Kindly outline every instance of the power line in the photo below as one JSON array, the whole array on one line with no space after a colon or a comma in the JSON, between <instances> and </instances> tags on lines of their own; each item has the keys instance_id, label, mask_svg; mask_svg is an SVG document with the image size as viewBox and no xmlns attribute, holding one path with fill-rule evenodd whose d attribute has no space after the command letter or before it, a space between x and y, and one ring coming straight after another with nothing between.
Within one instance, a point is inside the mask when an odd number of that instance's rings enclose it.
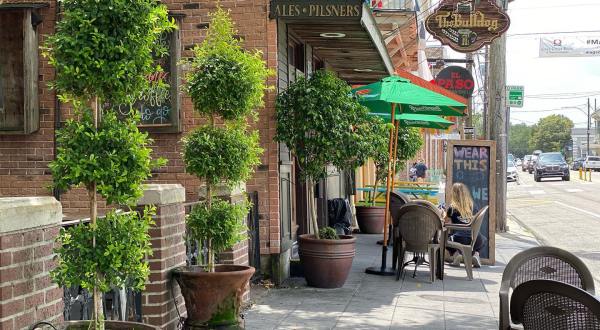
<instances>
[{"instance_id":1,"label":"power line","mask_svg":"<svg viewBox=\"0 0 600 330\"><path fill-rule=\"evenodd\" d=\"M544 9L556 8L560 8L569 7L569 8L574 7L596 6L600 6L600 3L584 3L580 4L564 5L546 6L526 7L508 8L508 11L523 10Z\"/></svg>"},{"instance_id":2,"label":"power line","mask_svg":"<svg viewBox=\"0 0 600 330\"><path fill-rule=\"evenodd\" d=\"M587 33L600 33L600 30L580 30L578 31L565 31L545 32L538 32L522 33L508 34L507 37L524 36L545 35L566 34Z\"/></svg>"}]
</instances>

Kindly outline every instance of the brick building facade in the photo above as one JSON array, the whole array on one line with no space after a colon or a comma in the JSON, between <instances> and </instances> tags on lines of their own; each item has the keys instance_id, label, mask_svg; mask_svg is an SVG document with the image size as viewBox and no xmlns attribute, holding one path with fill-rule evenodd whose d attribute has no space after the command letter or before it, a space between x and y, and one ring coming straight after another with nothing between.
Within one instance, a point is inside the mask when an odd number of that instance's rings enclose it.
<instances>
[{"instance_id":1,"label":"brick building facade","mask_svg":"<svg viewBox=\"0 0 600 330\"><path fill-rule=\"evenodd\" d=\"M253 178L246 183L246 191L258 192L258 207L261 266L279 280L286 276L296 235L307 231L305 190L301 182L295 182L296 169L287 149L275 142L275 96L299 76L310 75L314 70L324 68L337 72L340 77L352 84L370 83L394 72L395 67L414 70L417 45L408 40L416 35L415 12L405 8L390 20L390 11L375 14L362 0L346 0L343 6L329 9L328 16L325 0L297 1L300 6L313 1L317 7L307 7L296 16L284 7L274 7L287 2L278 0L221 0L220 5L229 10L246 48L260 50L267 65L277 73L266 82L273 87L265 96L265 107L259 110L259 121L252 125L260 132L261 146L266 150ZM0 58L0 197L53 195L59 199L66 214L84 214L87 207L87 195L78 189L63 193L48 190L51 180L48 164L55 156L55 131L70 114L68 105L61 104L48 85L54 78L54 70L38 49L53 31L60 12L54 0L37 1L9 0L0 2L0 53L10 55ZM167 125L148 125L155 155L168 159L168 165L156 171L150 181L154 183L178 183L184 185L188 202L198 200L201 182L186 172L181 156L181 138L203 122L193 111L191 100L178 85L186 67L177 65L178 59L192 56L192 48L203 40L209 20L208 13L215 9L217 2L213 0L163 0L178 23L180 29L170 38L174 91L171 104L175 106ZM321 183L320 196L321 214L328 198L344 195L343 180L334 178ZM9 105L6 95L15 91L8 91L7 82L25 97L10 101L18 105ZM243 247L243 251L231 251L231 258L246 263ZM385 21L386 36L382 36L383 26L377 22L380 15ZM13 67L12 71L2 68ZM313 14L309 8L316 8Z\"/></svg>"}]
</instances>

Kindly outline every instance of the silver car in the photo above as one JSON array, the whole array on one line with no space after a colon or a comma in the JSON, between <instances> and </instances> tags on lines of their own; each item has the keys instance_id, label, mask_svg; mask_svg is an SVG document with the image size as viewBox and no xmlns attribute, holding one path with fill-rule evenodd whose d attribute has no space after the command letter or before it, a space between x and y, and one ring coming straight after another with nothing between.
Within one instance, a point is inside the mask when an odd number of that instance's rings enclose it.
<instances>
[{"instance_id":1,"label":"silver car","mask_svg":"<svg viewBox=\"0 0 600 330\"><path fill-rule=\"evenodd\" d=\"M600 156L587 156L584 161L583 164L584 169L586 169L596 171L600 171Z\"/></svg>"},{"instance_id":2,"label":"silver car","mask_svg":"<svg viewBox=\"0 0 600 330\"><path fill-rule=\"evenodd\" d=\"M507 182L517 182L519 177L518 174L517 168L514 162L509 161L507 165Z\"/></svg>"}]
</instances>

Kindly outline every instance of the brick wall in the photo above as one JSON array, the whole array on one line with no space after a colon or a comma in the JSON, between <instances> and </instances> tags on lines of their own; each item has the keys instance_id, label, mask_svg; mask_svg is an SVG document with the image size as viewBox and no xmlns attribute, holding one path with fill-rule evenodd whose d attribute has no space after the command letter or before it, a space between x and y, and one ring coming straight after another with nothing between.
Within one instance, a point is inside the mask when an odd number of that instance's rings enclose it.
<instances>
[{"instance_id":1,"label":"brick wall","mask_svg":"<svg viewBox=\"0 0 600 330\"><path fill-rule=\"evenodd\" d=\"M55 104L55 96L53 91L49 90L48 83L54 78L54 70L40 54L39 75L40 131L29 135L0 135L0 196L35 196L51 195L51 191L47 188L51 182L50 172L47 168L48 162L53 159ZM271 90L265 97L265 108L259 110L259 121L252 127L260 131L261 146L265 149L262 162L253 178L247 182L248 191L259 191L259 201L261 254L271 254L280 252L278 157L278 145L274 142L275 130L275 90ZM268 19L268 0L246 0L242 1L222 0L220 5L230 10L239 31L238 33L245 41L246 48L260 50L269 67L275 69L277 64L277 31L275 21ZM183 134L150 134L155 141L154 148L156 155L168 159L168 165L155 173L151 181L157 183L181 183L186 189L186 200L191 201L198 200L198 192L201 182L193 176L186 174L181 156L181 137L203 122L193 111L191 101L184 93L181 108L183 127ZM189 1L184 0L165 0L164 2L172 12L186 14L180 28L183 58L192 55L190 49L203 40L206 30L197 24L209 22L208 13L217 6L214 0ZM60 200L67 214L86 214L87 196L82 188L62 194ZM51 6L37 10L43 21L38 27L39 41L41 46L48 35L54 32L55 8L55 1L48 1ZM68 107L62 104L61 111L62 120L69 115ZM271 77L268 82L272 86L276 86L276 77Z\"/></svg>"},{"instance_id":2,"label":"brick wall","mask_svg":"<svg viewBox=\"0 0 600 330\"><path fill-rule=\"evenodd\" d=\"M55 265L53 250L54 246L54 241L59 232L60 226L60 204L50 197L46 197L43 201L37 200L29 204L18 204L22 201L0 198L0 226L3 230L9 226L11 227L7 232L0 232L0 329L6 330L19 329L28 329L35 323L43 320L56 324L62 321L63 305L63 290L51 281L49 272ZM12 224L7 224L11 221L17 222Z\"/></svg>"}]
</instances>

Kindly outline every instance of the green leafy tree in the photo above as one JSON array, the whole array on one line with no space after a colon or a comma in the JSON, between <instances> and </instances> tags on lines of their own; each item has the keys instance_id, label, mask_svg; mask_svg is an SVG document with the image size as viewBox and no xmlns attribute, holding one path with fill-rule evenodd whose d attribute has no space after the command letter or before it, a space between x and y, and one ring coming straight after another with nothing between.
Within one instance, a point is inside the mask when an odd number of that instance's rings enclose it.
<instances>
[{"instance_id":1,"label":"green leafy tree","mask_svg":"<svg viewBox=\"0 0 600 330\"><path fill-rule=\"evenodd\" d=\"M90 226L79 225L62 232L57 241L63 245L57 250L59 257L54 279L60 284L77 284L93 289L94 306L93 327L103 328L100 291L106 291L113 285L128 283L139 289L143 279L148 273L142 257L148 253L147 236L141 233L147 230L149 209L141 218L145 225L136 228L134 217L111 213L97 223L97 191L110 202L130 203L141 195L140 183L150 176L151 168L161 163L152 161L147 135L139 132L133 119L121 121L108 108L100 121L99 104L131 104L149 85L147 76L161 68L154 66L153 54L162 54L166 51L158 40L160 35L174 28L174 23L169 21L167 8L154 0L122 0L108 1L86 0L62 0L61 4L63 9L61 20L57 22L56 33L48 37L43 53L56 70L56 77L51 85L57 92L63 102L70 102L75 110L76 119L70 121L58 132L56 160L51 163L55 187L65 189L75 186L85 186L90 197ZM126 241L111 242L115 235L126 234L128 225L135 236ZM79 249L83 255L76 255Z\"/></svg>"},{"instance_id":2,"label":"green leafy tree","mask_svg":"<svg viewBox=\"0 0 600 330\"><path fill-rule=\"evenodd\" d=\"M368 158L373 157L377 149L373 142L385 128L381 122L368 115L368 110L351 97L351 87L328 71L317 71L308 79L299 79L278 96L276 104L277 112L277 127L276 140L286 144L298 161L301 178L307 180L309 215L317 240L320 236L317 221L314 193L314 183L327 177L326 165L333 165L341 169L353 169L365 163Z\"/></svg>"},{"instance_id":3,"label":"green leafy tree","mask_svg":"<svg viewBox=\"0 0 600 330\"><path fill-rule=\"evenodd\" d=\"M538 149L547 152L559 152L564 150L568 146L571 139L571 131L574 126L573 122L568 118L562 115L550 115L539 120L539 122L533 127L533 134L529 145L532 150Z\"/></svg>"},{"instance_id":4,"label":"green leafy tree","mask_svg":"<svg viewBox=\"0 0 600 330\"><path fill-rule=\"evenodd\" d=\"M403 127L399 127L397 141L397 153L395 174L403 169L407 161L415 157L424 143L419 128ZM377 151L373 156L374 163L376 168L375 183L374 191L376 191L381 182L382 182L388 178L389 168L389 134L385 130L389 130L391 125L386 125L383 130L379 133L378 137L373 141L376 146ZM371 204L375 205L375 199L373 199Z\"/></svg>"},{"instance_id":5,"label":"green leafy tree","mask_svg":"<svg viewBox=\"0 0 600 330\"><path fill-rule=\"evenodd\" d=\"M509 135L509 144L508 149L510 154L511 152L515 157L522 158L526 155L531 153L531 149L529 148L530 142L533 137L533 127L529 126L525 124L518 124L514 125L511 125Z\"/></svg>"},{"instance_id":6,"label":"green leafy tree","mask_svg":"<svg viewBox=\"0 0 600 330\"><path fill-rule=\"evenodd\" d=\"M242 233L245 227L243 222L249 206L247 202L235 205L221 200L213 200L213 186L222 183L233 186L248 179L254 171L254 167L260 163L260 156L263 151L259 144L259 136L256 131L248 132L246 121L248 116L256 116L255 110L263 105L263 98L266 87L265 81L272 73L266 66L260 51L250 52L243 50L241 42L234 38L236 31L228 12L219 7L212 15L206 38L201 45L194 49L195 56L191 61L191 70L187 76L187 89L196 111L208 119L209 124L196 129L183 139L184 146L183 157L188 172L197 176L203 180L206 186L206 200L194 207L187 220L188 228L193 239L207 242L208 256L207 270L211 272L215 270L215 254L233 246L243 238ZM217 116L225 122L221 127L215 124Z\"/></svg>"}]
</instances>

